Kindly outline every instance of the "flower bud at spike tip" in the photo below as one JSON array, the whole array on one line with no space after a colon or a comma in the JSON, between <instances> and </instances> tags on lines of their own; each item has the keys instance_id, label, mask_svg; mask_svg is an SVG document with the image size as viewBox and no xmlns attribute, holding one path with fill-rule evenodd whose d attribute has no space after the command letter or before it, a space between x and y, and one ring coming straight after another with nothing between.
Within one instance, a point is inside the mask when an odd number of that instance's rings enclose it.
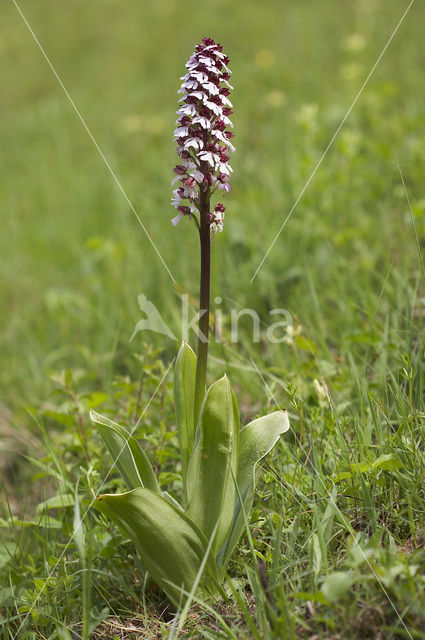
<instances>
[{"instance_id":1,"label":"flower bud at spike tip","mask_svg":"<svg viewBox=\"0 0 425 640\"><path fill-rule=\"evenodd\" d=\"M229 99L230 91L233 87L229 84L230 72L227 66L230 59L222 53L222 46L210 38L203 38L202 44L196 44L194 53L186 64L187 72L182 78L182 85L178 92L181 96L174 135L179 162L174 169L175 177L172 184L178 183L173 192L172 204L180 214L172 219L173 226L177 225L183 216L193 217L197 223L200 212L200 188L208 185L210 197L217 190L230 191L230 177L232 169L229 163L229 154L236 149L230 141L234 134L226 128L234 126L228 117L232 114L232 104ZM225 206L218 203L209 217L211 238L223 228Z\"/></svg>"}]
</instances>

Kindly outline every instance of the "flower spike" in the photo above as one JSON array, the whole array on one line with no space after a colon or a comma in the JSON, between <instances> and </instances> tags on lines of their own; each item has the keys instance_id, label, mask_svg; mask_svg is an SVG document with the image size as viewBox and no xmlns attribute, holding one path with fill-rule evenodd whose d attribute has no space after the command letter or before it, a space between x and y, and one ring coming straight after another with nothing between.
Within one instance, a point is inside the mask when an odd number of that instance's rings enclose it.
<instances>
[{"instance_id":1,"label":"flower spike","mask_svg":"<svg viewBox=\"0 0 425 640\"><path fill-rule=\"evenodd\" d=\"M178 92L182 96L179 101L178 118L174 135L179 162L174 169L175 177L172 184L179 183L173 192L172 205L178 210L178 215L171 221L175 227L183 216L193 218L199 227L197 214L201 215L201 189L208 190L208 199L217 190L231 191L229 180L232 169L229 163L229 154L236 149L230 141L234 134L226 128L233 125L229 118L232 113L232 104L228 97L232 88L229 83L230 73L228 66L229 60L222 50L222 46L210 38L204 38L201 44L197 44L194 52L186 64L187 72L182 78L182 85ZM218 231L222 231L225 207L218 203L209 215L210 234L212 238Z\"/></svg>"}]
</instances>

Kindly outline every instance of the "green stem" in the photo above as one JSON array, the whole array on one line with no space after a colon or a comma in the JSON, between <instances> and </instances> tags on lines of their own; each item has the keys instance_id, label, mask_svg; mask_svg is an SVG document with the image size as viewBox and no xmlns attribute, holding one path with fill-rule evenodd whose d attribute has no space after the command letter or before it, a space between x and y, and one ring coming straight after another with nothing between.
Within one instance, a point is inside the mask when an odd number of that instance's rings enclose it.
<instances>
[{"instance_id":1,"label":"green stem","mask_svg":"<svg viewBox=\"0 0 425 640\"><path fill-rule=\"evenodd\" d=\"M209 214L210 216L210 188L206 185L202 185L200 191L200 226L199 231L200 239L201 261L200 284L200 312L197 357L196 379L195 386L195 412L194 417L195 425L197 424L200 411L205 392L208 351L209 320L210 304L210 251L211 247Z\"/></svg>"},{"instance_id":2,"label":"green stem","mask_svg":"<svg viewBox=\"0 0 425 640\"><path fill-rule=\"evenodd\" d=\"M83 619L82 640L89 640L90 636L91 605L91 561L89 557L82 564L82 571L83 569L82 578L83 614Z\"/></svg>"}]
</instances>

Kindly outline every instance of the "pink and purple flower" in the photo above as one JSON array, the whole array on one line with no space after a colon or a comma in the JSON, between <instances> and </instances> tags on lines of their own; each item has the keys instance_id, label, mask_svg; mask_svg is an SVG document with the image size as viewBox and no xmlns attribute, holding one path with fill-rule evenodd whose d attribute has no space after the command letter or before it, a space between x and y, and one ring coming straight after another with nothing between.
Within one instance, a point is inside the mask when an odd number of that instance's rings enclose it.
<instances>
[{"instance_id":1,"label":"pink and purple flower","mask_svg":"<svg viewBox=\"0 0 425 640\"><path fill-rule=\"evenodd\" d=\"M194 53L186 64L187 72L182 78L182 85L178 92L182 96L179 101L178 118L174 134L174 138L177 143L176 150L181 159L174 169L175 177L172 184L179 183L173 192L172 204L179 213L171 222L176 226L183 216L193 218L199 227L197 215L200 211L201 189L208 189L208 200L216 190L230 191L230 177L232 169L229 163L229 154L236 149L230 141L234 134L226 128L234 126L228 117L232 114L232 104L228 97L233 87L229 84L230 72L228 66L229 60L222 50L222 46L210 38L204 38L201 44L196 45ZM219 202L209 216L211 237L223 229L223 223L225 207Z\"/></svg>"}]
</instances>

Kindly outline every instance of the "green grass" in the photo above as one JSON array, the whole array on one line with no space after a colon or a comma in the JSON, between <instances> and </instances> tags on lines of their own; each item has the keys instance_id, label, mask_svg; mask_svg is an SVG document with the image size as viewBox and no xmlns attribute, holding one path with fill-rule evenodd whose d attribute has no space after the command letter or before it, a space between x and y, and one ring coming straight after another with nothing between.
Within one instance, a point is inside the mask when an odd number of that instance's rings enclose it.
<instances>
[{"instance_id":1,"label":"green grass","mask_svg":"<svg viewBox=\"0 0 425 640\"><path fill-rule=\"evenodd\" d=\"M73 497L78 477L82 515L111 464L87 413L92 406L129 426L141 414L178 350L178 341L142 332L128 343L140 315L136 294L145 292L177 335L180 327L180 292L198 296L198 244L190 224L171 228L170 185L175 158L172 141L179 77L196 41L208 34L222 42L232 61L235 143L233 190L228 198L225 231L214 240L213 296L222 296L226 340L211 347L210 381L227 370L241 406L243 422L277 404L290 410L292 430L265 464L248 534L231 564L228 600L193 607L184 627L188 637L215 638L333 638L422 638L424 626L424 527L424 280L420 257L425 237L424 161L423 4L415 2L255 279L251 278L409 3L392 0L297 2L173 2L169 0L117 3L110 0L66 3L21 1L24 13L176 280L174 285L11 1L0 7L1 100L0 211L0 309L2 469L0 576L0 639L23 638L79 638L90 592L92 619L100 621L92 638L156 637L175 637L172 612L151 583L145 582L130 543L91 511L84 519L85 566L90 569L90 584L84 583L77 544L66 546L73 531ZM147 409L137 433L158 470L163 486L177 495L182 488L176 469L177 444L169 374ZM247 319L238 345L228 342L228 315L234 306L256 308L264 322L260 344L253 344ZM297 329L293 343L270 344L264 339L272 308L290 309ZM49 509L41 524L36 505L61 492L69 506ZM122 488L116 473L109 475L104 488L113 491ZM411 215L398 165L401 169L412 210Z\"/></svg>"}]
</instances>

